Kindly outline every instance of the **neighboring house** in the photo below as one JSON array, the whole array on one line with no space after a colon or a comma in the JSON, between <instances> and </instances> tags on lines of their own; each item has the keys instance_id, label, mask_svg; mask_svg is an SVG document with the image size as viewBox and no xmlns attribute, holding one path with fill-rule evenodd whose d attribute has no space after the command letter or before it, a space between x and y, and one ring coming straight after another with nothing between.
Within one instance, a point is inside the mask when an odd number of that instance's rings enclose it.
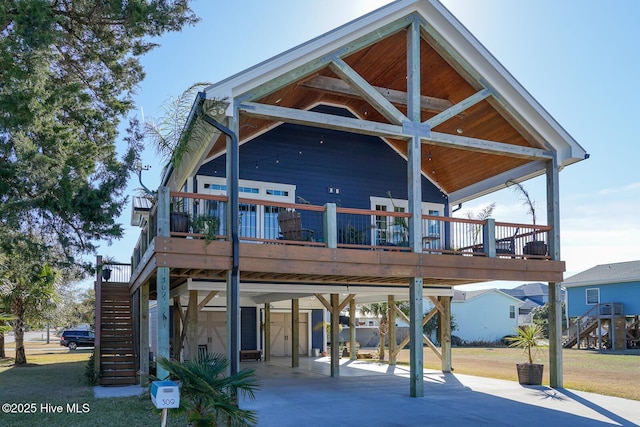
<instances>
[{"instance_id":1,"label":"neighboring house","mask_svg":"<svg viewBox=\"0 0 640 427\"><path fill-rule=\"evenodd\" d=\"M619 348L640 346L640 260L598 265L568 278L563 283L567 293L567 315L572 321L572 326L577 321L581 322L581 335L593 332L598 337L598 345L602 346L603 338L607 341L610 347ZM613 336L617 331L617 337L607 336L611 330ZM575 335L573 339L575 345Z\"/></svg>"},{"instance_id":2,"label":"neighboring house","mask_svg":"<svg viewBox=\"0 0 640 427\"><path fill-rule=\"evenodd\" d=\"M496 342L506 335L513 335L518 325L518 309L523 303L518 299L509 295L498 289L487 289L489 290L465 291L455 291L452 300L451 312L458 329L452 333L465 342Z\"/></svg>"},{"instance_id":3,"label":"neighboring house","mask_svg":"<svg viewBox=\"0 0 640 427\"><path fill-rule=\"evenodd\" d=\"M326 329L312 327L330 315L332 342L338 341L339 315L354 303L415 300L410 321L414 325L423 320L422 297L436 300L437 313L447 332L455 286L493 280L560 282L565 267L559 256L558 186L560 169L589 157L583 148L553 119L482 45L436 0L400 0L209 87L195 100L187 127L192 137L181 162L169 168L158 191L157 205L132 217L141 224L141 237L132 255L132 273L128 288L141 319L133 317L140 372L147 372L148 330L143 318L149 300L157 300L157 355L192 358L201 350L227 352L234 372L242 355L289 356L296 367L300 356L313 354L312 348L326 349ZM458 205L506 187L507 179L522 181L541 175L548 176L547 225L519 224L455 219L450 212ZM444 372L451 371L451 349L446 338L439 354ZM535 254L526 248L533 235L546 251ZM424 385L420 376L411 376L412 390L419 396ZM331 360L332 376L339 376L339 363L335 346ZM421 328L410 328L411 339L422 344ZM412 369L422 370L422 358L411 357ZM507 239L511 243L509 252L498 250Z\"/></svg>"},{"instance_id":4,"label":"neighboring house","mask_svg":"<svg viewBox=\"0 0 640 427\"><path fill-rule=\"evenodd\" d=\"M548 303L548 285L543 283L527 283L511 289L501 289L501 291L516 298L520 299L523 303L519 309L519 325L533 324L533 310ZM565 290L561 290L561 300L564 301Z\"/></svg>"}]
</instances>

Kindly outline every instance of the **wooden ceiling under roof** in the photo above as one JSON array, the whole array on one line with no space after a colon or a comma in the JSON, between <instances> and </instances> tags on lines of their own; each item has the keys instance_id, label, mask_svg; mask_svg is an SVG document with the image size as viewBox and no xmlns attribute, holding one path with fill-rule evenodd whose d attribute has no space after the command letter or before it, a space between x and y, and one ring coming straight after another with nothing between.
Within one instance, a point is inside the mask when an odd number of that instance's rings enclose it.
<instances>
[{"instance_id":1,"label":"wooden ceiling under roof","mask_svg":"<svg viewBox=\"0 0 640 427\"><path fill-rule=\"evenodd\" d=\"M421 161L423 174L448 194L529 163L530 159L462 149L441 145L423 143ZM358 119L389 124L387 119L342 79L327 64L325 68L291 83L257 100L258 103L307 111L320 103L342 106L350 110ZM397 108L402 114L407 114L406 98L407 94L407 30L403 29L345 57L344 61ZM482 85L468 76L464 69L453 61L448 61L446 52L442 49L423 32L420 45L421 79L421 119L425 121L483 89ZM467 137L525 147L542 148L493 98L489 97L433 128L434 132ZM240 117L239 131L240 142L245 142L279 124L273 120L255 117L242 113ZM385 138L387 142L399 153L407 155L407 140ZM225 148L224 138L220 138L214 145L209 156L218 156Z\"/></svg>"}]
</instances>

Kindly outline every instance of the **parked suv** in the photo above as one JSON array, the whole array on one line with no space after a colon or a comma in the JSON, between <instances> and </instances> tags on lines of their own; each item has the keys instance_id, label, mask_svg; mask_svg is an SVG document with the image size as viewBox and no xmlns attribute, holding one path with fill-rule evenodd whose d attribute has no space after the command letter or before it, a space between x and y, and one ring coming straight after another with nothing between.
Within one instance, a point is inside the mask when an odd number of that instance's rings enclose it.
<instances>
[{"instance_id":1,"label":"parked suv","mask_svg":"<svg viewBox=\"0 0 640 427\"><path fill-rule=\"evenodd\" d=\"M83 346L94 346L95 336L93 332L85 330L65 330L60 337L60 345L68 347L70 350L74 350L78 347Z\"/></svg>"}]
</instances>

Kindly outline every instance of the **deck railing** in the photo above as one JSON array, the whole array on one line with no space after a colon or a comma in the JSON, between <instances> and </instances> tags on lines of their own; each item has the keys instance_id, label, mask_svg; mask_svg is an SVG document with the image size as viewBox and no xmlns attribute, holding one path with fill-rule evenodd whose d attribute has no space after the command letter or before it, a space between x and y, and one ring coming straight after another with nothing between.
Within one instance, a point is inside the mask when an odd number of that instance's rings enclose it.
<instances>
[{"instance_id":1,"label":"deck railing","mask_svg":"<svg viewBox=\"0 0 640 427\"><path fill-rule=\"evenodd\" d=\"M240 197L238 227L240 242L290 244L310 246L397 251L409 251L409 213L346 208L330 204L323 206L268 201ZM477 220L427 215L422 215L422 234L420 238L423 252L433 253L511 258L548 258L546 248L547 236L552 227L544 226L496 222L492 219ZM170 219L170 234L174 237L213 240L228 240L226 215L227 197L192 193L171 192ZM143 227L132 257L133 269L139 264L156 234L157 206L150 211L148 221ZM284 219L296 221L292 227L299 227L299 232L291 233ZM296 214L280 215L284 212Z\"/></svg>"}]
</instances>

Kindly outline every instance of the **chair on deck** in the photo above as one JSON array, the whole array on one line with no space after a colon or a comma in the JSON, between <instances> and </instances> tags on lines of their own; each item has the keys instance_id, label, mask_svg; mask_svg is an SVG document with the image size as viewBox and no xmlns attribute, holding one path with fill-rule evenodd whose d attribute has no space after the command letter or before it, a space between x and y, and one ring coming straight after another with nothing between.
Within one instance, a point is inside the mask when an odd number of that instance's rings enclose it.
<instances>
[{"instance_id":1,"label":"chair on deck","mask_svg":"<svg viewBox=\"0 0 640 427\"><path fill-rule=\"evenodd\" d=\"M501 254L515 254L516 245L515 240L519 232L519 228L516 228L514 235L510 237L496 240L496 254L500 255Z\"/></svg>"},{"instance_id":2,"label":"chair on deck","mask_svg":"<svg viewBox=\"0 0 640 427\"><path fill-rule=\"evenodd\" d=\"M300 213L295 211L283 211L278 214L278 223L284 240L303 241L312 241L313 239L314 231L309 229L302 228Z\"/></svg>"}]
</instances>

